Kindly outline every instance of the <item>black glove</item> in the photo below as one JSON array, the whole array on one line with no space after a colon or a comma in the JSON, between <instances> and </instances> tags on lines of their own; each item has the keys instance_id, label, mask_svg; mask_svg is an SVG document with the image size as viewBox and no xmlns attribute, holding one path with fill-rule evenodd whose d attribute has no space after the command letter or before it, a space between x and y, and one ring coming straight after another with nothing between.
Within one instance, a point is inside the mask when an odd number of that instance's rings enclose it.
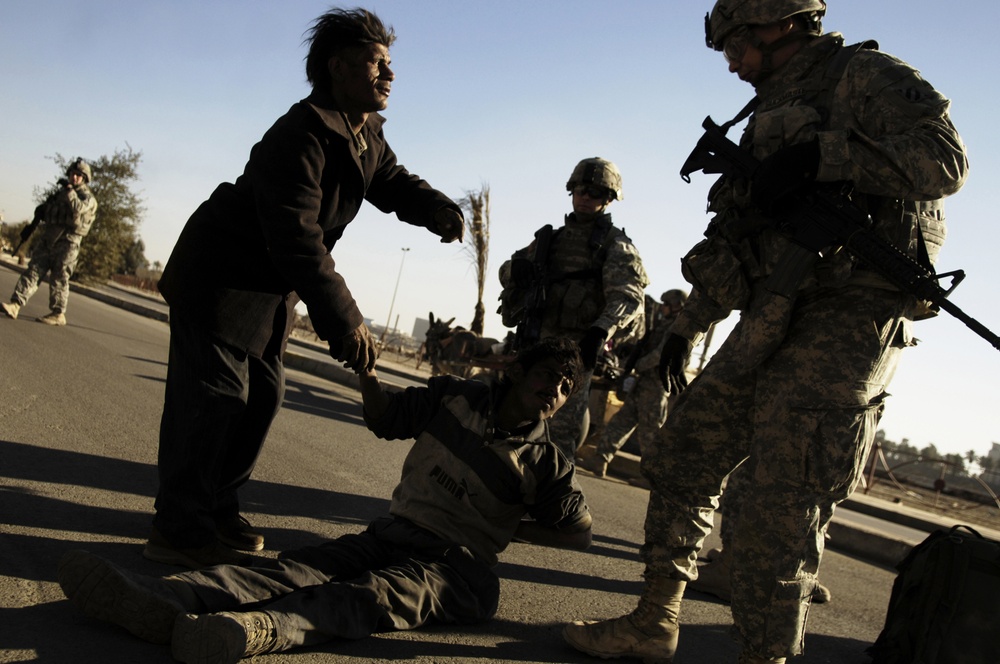
<instances>
[{"instance_id":1,"label":"black glove","mask_svg":"<svg viewBox=\"0 0 1000 664\"><path fill-rule=\"evenodd\" d=\"M597 359L600 353L603 349L606 338L606 331L598 327L590 327L579 344L581 358L585 369L592 370L595 368Z\"/></svg>"},{"instance_id":2,"label":"black glove","mask_svg":"<svg viewBox=\"0 0 1000 664\"><path fill-rule=\"evenodd\" d=\"M820 150L818 141L814 140L804 143L796 144L778 151L762 160L752 178L751 197L754 204L766 213L772 214L780 211L785 198L810 183L815 181L818 171L820 159Z\"/></svg>"},{"instance_id":3,"label":"black glove","mask_svg":"<svg viewBox=\"0 0 1000 664\"><path fill-rule=\"evenodd\" d=\"M664 388L669 395L680 394L688 385L686 370L687 364L693 349L693 342L677 334L670 334L665 341L662 349L658 366L658 373Z\"/></svg>"}]
</instances>

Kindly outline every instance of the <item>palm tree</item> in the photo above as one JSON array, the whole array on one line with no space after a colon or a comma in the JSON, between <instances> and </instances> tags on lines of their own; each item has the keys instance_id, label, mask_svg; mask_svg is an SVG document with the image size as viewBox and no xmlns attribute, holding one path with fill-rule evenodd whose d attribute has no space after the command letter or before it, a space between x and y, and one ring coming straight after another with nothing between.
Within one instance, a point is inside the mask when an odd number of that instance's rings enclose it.
<instances>
[{"instance_id":1,"label":"palm tree","mask_svg":"<svg viewBox=\"0 0 1000 664\"><path fill-rule=\"evenodd\" d=\"M481 336L484 330L485 318L485 309L483 297L487 274L489 241L490 211L490 190L488 184L483 184L479 191L467 192L466 196L458 202L466 213L466 228L468 240L463 246L463 250L468 254L476 273L478 292L478 298L475 308L474 318L470 330Z\"/></svg>"}]
</instances>

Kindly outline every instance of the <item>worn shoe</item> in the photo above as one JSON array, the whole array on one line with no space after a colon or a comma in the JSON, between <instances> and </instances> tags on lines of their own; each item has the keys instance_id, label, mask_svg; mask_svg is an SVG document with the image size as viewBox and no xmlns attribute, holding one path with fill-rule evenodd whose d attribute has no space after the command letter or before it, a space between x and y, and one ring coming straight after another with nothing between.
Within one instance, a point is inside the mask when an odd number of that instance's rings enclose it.
<instances>
[{"instance_id":1,"label":"worn shoe","mask_svg":"<svg viewBox=\"0 0 1000 664\"><path fill-rule=\"evenodd\" d=\"M639 629L633 622L630 614L619 618L600 621L576 621L565 626L562 633L564 640L573 647L589 655L605 659L624 657L641 658L644 664L671 664L676 651L679 633L679 626L673 622L673 629L652 634Z\"/></svg>"},{"instance_id":2,"label":"worn shoe","mask_svg":"<svg viewBox=\"0 0 1000 664\"><path fill-rule=\"evenodd\" d=\"M57 577L59 584L67 598L86 616L119 625L141 639L158 644L170 643L175 619L185 611L180 602L169 595L169 589L164 588L157 592L158 579L131 573L117 567L110 562L84 550L72 550L64 554L59 563Z\"/></svg>"},{"instance_id":3,"label":"worn shoe","mask_svg":"<svg viewBox=\"0 0 1000 664\"><path fill-rule=\"evenodd\" d=\"M200 547L184 548L175 546L159 533L154 527L143 551L143 556L148 559L157 562L197 569L223 564L248 566L253 564L253 558L242 554L217 541L212 542Z\"/></svg>"},{"instance_id":4,"label":"worn shoe","mask_svg":"<svg viewBox=\"0 0 1000 664\"><path fill-rule=\"evenodd\" d=\"M8 317L16 320L18 316L19 311L22 306L15 302L11 302L9 303L0 303L0 306Z\"/></svg>"},{"instance_id":5,"label":"worn shoe","mask_svg":"<svg viewBox=\"0 0 1000 664\"><path fill-rule=\"evenodd\" d=\"M243 658L274 651L278 643L276 626L268 612L225 612L199 615L186 613L178 616L174 624L172 638L172 654L175 659L186 664L234 664Z\"/></svg>"},{"instance_id":6,"label":"worn shoe","mask_svg":"<svg viewBox=\"0 0 1000 664\"><path fill-rule=\"evenodd\" d=\"M254 530L246 518L238 514L224 522L216 524L216 534L219 541L223 544L234 549L246 551L261 551L264 547L264 537L262 533Z\"/></svg>"},{"instance_id":7,"label":"worn shoe","mask_svg":"<svg viewBox=\"0 0 1000 664\"><path fill-rule=\"evenodd\" d=\"M47 315L39 318L38 317L38 322L53 326L65 326L67 322L64 314L52 312Z\"/></svg>"}]
</instances>

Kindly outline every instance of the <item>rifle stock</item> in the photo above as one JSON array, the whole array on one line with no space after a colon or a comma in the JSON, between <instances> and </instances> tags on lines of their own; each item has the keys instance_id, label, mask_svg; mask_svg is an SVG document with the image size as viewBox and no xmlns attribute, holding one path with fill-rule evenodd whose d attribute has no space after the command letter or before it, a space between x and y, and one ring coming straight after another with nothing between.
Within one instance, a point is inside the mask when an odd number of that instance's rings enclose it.
<instances>
[{"instance_id":1,"label":"rifle stock","mask_svg":"<svg viewBox=\"0 0 1000 664\"><path fill-rule=\"evenodd\" d=\"M990 343L995 349L1000 350L1000 337L961 309L947 298L965 277L964 271L960 270L939 274L919 263L895 246L872 231L870 217L850 200L842 190L835 192L818 186L804 192L791 194L788 198L788 212L776 217L776 227L813 257L818 257L821 251L834 245L839 245L900 290L929 303L935 310L943 309L963 322L967 327ZM760 162L751 154L729 139L721 128L709 116L703 123L704 133L682 167L681 178L690 183L690 174L699 170L705 173L752 178ZM941 286L940 280L951 278L947 290ZM804 251L800 262L805 265L809 258Z\"/></svg>"}]
</instances>

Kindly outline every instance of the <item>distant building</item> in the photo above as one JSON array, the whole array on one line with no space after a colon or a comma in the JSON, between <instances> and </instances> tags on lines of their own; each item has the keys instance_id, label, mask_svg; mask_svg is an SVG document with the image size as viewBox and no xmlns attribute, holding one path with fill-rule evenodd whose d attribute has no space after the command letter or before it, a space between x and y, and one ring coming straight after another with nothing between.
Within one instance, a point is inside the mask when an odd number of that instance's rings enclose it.
<instances>
[{"instance_id":1,"label":"distant building","mask_svg":"<svg viewBox=\"0 0 1000 664\"><path fill-rule=\"evenodd\" d=\"M993 441L991 450L987 453L987 458L994 462L994 467L1000 467L1000 443L994 442Z\"/></svg>"},{"instance_id":2,"label":"distant building","mask_svg":"<svg viewBox=\"0 0 1000 664\"><path fill-rule=\"evenodd\" d=\"M416 340L422 342L426 341L426 334L429 329L430 325L429 319L416 318L413 326L412 337Z\"/></svg>"}]
</instances>

